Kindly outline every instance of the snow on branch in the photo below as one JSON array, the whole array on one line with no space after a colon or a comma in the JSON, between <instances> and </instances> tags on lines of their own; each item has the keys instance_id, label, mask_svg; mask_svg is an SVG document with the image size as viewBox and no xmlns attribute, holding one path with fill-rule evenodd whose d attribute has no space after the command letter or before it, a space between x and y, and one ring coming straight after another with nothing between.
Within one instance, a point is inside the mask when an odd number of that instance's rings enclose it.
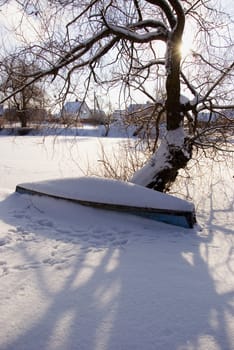
<instances>
[{"instance_id":1,"label":"snow on branch","mask_svg":"<svg viewBox=\"0 0 234 350\"><path fill-rule=\"evenodd\" d=\"M66 62L64 63L68 64L73 61L76 56L73 55L78 52L83 52L82 54L86 53L95 43L110 35L110 30L106 28L97 33L97 34L86 40L81 43L80 43L69 51L60 61L60 63Z\"/></svg>"},{"instance_id":2,"label":"snow on branch","mask_svg":"<svg viewBox=\"0 0 234 350\"><path fill-rule=\"evenodd\" d=\"M150 19L146 19L148 20L143 20L130 25L129 28L132 29L150 28L154 28L161 29L161 31L165 33L165 35L168 35L168 30L166 26L163 22L159 21L152 20Z\"/></svg>"},{"instance_id":3,"label":"snow on branch","mask_svg":"<svg viewBox=\"0 0 234 350\"><path fill-rule=\"evenodd\" d=\"M164 13L165 14L167 19L169 23L171 28L174 28L176 24L176 19L168 3L164 0L147 0L147 2L159 7Z\"/></svg>"},{"instance_id":4,"label":"snow on branch","mask_svg":"<svg viewBox=\"0 0 234 350\"><path fill-rule=\"evenodd\" d=\"M120 38L129 40L130 41L140 43L144 43L149 42L153 40L160 40L165 42L166 41L168 36L167 36L165 32L161 27L156 30L152 32L148 32L143 34L139 34L135 32L132 31L131 28L127 27L118 26L110 24L107 24L109 29L112 33Z\"/></svg>"}]
</instances>

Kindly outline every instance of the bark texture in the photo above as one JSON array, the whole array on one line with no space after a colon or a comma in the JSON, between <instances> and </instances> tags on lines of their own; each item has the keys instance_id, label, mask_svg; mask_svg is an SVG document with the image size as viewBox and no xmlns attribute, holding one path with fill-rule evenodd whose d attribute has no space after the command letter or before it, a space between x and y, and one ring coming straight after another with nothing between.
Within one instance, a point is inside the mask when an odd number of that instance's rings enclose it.
<instances>
[{"instance_id":1,"label":"bark texture","mask_svg":"<svg viewBox=\"0 0 234 350\"><path fill-rule=\"evenodd\" d=\"M165 104L166 112L167 129L168 133L162 142L159 148L145 167L139 171L133 176L132 181L152 189L164 192L168 190L177 177L179 169L185 168L185 167L192 156L192 148L191 144L184 134L183 126L184 118L184 108L181 102L180 71L181 57L180 48L184 28L185 18L183 9L179 1L169 1L174 10L176 15L171 23L171 31L167 41L166 86L166 91L167 95Z\"/></svg>"},{"instance_id":2,"label":"bark texture","mask_svg":"<svg viewBox=\"0 0 234 350\"><path fill-rule=\"evenodd\" d=\"M165 192L170 189L170 185L175 181L179 170L185 168L188 162L192 156L192 147L189 139L185 138L184 142L182 147L178 147L174 145L168 145L168 154L165 154L165 164L164 168L160 169L155 172L155 175L150 183L145 186L161 192Z\"/></svg>"}]
</instances>

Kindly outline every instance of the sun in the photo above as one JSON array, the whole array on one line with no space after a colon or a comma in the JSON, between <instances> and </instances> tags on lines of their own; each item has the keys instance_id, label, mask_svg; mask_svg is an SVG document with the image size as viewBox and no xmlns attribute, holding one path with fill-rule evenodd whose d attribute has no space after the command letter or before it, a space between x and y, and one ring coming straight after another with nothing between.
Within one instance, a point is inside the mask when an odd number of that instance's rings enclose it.
<instances>
[{"instance_id":1,"label":"sun","mask_svg":"<svg viewBox=\"0 0 234 350\"><path fill-rule=\"evenodd\" d=\"M193 31L191 30L190 32L186 31L186 33L184 33L182 41L179 49L181 56L182 59L184 59L189 55L195 50L196 43L195 43Z\"/></svg>"},{"instance_id":2,"label":"sun","mask_svg":"<svg viewBox=\"0 0 234 350\"><path fill-rule=\"evenodd\" d=\"M179 48L182 59L186 58L193 50L193 46L191 41L187 40L183 40L180 46L180 48Z\"/></svg>"}]
</instances>

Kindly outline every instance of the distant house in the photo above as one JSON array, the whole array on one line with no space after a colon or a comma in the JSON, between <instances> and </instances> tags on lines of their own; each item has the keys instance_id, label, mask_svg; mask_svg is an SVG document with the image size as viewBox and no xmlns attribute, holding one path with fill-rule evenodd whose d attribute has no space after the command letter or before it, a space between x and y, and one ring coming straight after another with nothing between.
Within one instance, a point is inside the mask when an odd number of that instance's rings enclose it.
<instances>
[{"instance_id":1,"label":"distant house","mask_svg":"<svg viewBox=\"0 0 234 350\"><path fill-rule=\"evenodd\" d=\"M92 114L88 106L85 101L80 101L76 100L76 101L67 102L65 103L61 113L61 117L65 120L69 119L82 122L90 120L92 118Z\"/></svg>"}]
</instances>

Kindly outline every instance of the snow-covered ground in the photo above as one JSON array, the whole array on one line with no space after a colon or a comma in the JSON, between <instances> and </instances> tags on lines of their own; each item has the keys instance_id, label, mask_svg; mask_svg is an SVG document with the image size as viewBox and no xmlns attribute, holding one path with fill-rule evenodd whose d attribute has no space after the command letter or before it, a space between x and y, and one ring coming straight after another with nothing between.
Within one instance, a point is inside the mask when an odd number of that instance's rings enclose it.
<instances>
[{"instance_id":1,"label":"snow-covered ground","mask_svg":"<svg viewBox=\"0 0 234 350\"><path fill-rule=\"evenodd\" d=\"M44 139L39 136L14 137L10 136L0 136L0 314L0 350L221 350L234 350L234 219L233 215L234 183L233 157L220 164L204 160L202 165L193 167L194 177L181 183L179 190L182 196L192 198L197 210L198 226L191 230L156 222L131 215L95 209L42 197L22 195L14 192L17 183L81 176L89 169L98 166L100 139L94 137L50 136ZM119 138L103 138L102 143L109 154L124 140Z\"/></svg>"}]
</instances>

